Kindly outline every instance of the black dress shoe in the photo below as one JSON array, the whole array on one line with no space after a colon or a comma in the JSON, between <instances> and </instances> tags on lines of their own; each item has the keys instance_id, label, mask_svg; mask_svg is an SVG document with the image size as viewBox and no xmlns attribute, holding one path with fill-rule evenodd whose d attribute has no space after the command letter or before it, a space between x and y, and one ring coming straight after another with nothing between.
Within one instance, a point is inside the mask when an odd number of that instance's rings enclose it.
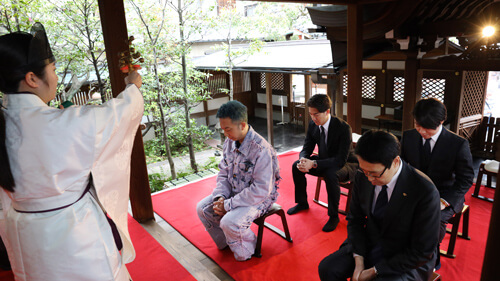
<instances>
[{"instance_id":1,"label":"black dress shoe","mask_svg":"<svg viewBox=\"0 0 500 281\"><path fill-rule=\"evenodd\" d=\"M331 218L331 216L323 228L322 231L327 232L331 232L336 229L337 226L339 222L339 219L337 218Z\"/></svg>"},{"instance_id":2,"label":"black dress shoe","mask_svg":"<svg viewBox=\"0 0 500 281\"><path fill-rule=\"evenodd\" d=\"M308 203L302 204L300 203L295 206L289 209L287 212L288 215L292 215L298 213L300 211L309 209L309 207Z\"/></svg>"}]
</instances>

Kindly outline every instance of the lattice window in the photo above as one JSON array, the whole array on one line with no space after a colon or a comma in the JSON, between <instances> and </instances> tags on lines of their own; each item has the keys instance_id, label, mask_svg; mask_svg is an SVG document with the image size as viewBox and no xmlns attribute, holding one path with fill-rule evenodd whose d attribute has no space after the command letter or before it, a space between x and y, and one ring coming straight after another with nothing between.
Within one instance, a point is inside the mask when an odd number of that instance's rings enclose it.
<instances>
[{"instance_id":1,"label":"lattice window","mask_svg":"<svg viewBox=\"0 0 500 281\"><path fill-rule=\"evenodd\" d=\"M347 96L348 82L348 76L349 75L345 74L342 79L342 84L343 96Z\"/></svg>"},{"instance_id":2,"label":"lattice window","mask_svg":"<svg viewBox=\"0 0 500 281\"><path fill-rule=\"evenodd\" d=\"M459 120L466 118L465 122L459 123L459 134L464 137L472 143L474 143L474 135L478 132L479 125L481 121L480 117L483 112L484 91L486 86L486 82L487 72L473 71L468 71L464 73L465 75L465 80L463 88L463 94L462 107L460 113ZM474 116L480 116L477 118L470 119L464 117L473 117Z\"/></svg>"},{"instance_id":3,"label":"lattice window","mask_svg":"<svg viewBox=\"0 0 500 281\"><path fill-rule=\"evenodd\" d=\"M266 89L266 80L265 73L260 73L260 88L262 89Z\"/></svg>"},{"instance_id":4,"label":"lattice window","mask_svg":"<svg viewBox=\"0 0 500 281\"><path fill-rule=\"evenodd\" d=\"M375 99L376 97L376 76L368 76L364 75L366 76L362 76L362 98L365 99ZM343 77L343 95L347 97L348 87L348 76L346 73Z\"/></svg>"},{"instance_id":5,"label":"lattice window","mask_svg":"<svg viewBox=\"0 0 500 281\"><path fill-rule=\"evenodd\" d=\"M424 78L422 80L422 92L421 97L422 99L427 98L435 98L441 101L442 102L444 102L445 93L445 89L446 79Z\"/></svg>"},{"instance_id":6,"label":"lattice window","mask_svg":"<svg viewBox=\"0 0 500 281\"><path fill-rule=\"evenodd\" d=\"M461 114L460 118L471 116L478 114L482 114L483 110L484 90L486 84L486 80L487 72L475 71L467 71L465 74L465 81L463 91L463 98Z\"/></svg>"},{"instance_id":7,"label":"lattice window","mask_svg":"<svg viewBox=\"0 0 500 281\"><path fill-rule=\"evenodd\" d=\"M404 100L404 92L405 82L405 78L400 76L397 76L393 78L393 101L396 102L403 102Z\"/></svg>"},{"instance_id":8,"label":"lattice window","mask_svg":"<svg viewBox=\"0 0 500 281\"><path fill-rule=\"evenodd\" d=\"M375 99L376 95L376 76L362 76L362 98L365 99Z\"/></svg>"},{"instance_id":9,"label":"lattice window","mask_svg":"<svg viewBox=\"0 0 500 281\"><path fill-rule=\"evenodd\" d=\"M284 91L284 74L282 73L271 73L271 86L273 90L282 91ZM266 77L265 73L260 73L260 83L261 89L265 91L266 87Z\"/></svg>"}]
</instances>

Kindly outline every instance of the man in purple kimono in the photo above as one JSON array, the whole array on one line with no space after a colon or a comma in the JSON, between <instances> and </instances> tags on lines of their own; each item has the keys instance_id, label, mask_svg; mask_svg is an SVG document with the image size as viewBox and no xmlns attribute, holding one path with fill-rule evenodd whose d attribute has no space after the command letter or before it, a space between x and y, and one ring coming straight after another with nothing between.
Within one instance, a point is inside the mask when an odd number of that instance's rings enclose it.
<instances>
[{"instance_id":1,"label":"man in purple kimono","mask_svg":"<svg viewBox=\"0 0 500 281\"><path fill-rule=\"evenodd\" d=\"M223 148L223 158L219 165L219 173L217 177L217 184L212 194L200 201L197 206L197 212L201 221L219 249L225 249L228 245L233 252L236 260L241 261L249 260L254 253L257 238L250 228L253 221L267 212L278 196L277 186L280 179L278 162L275 150L266 140L252 129L248 124L247 109L243 104L237 101L230 101L220 107L216 116L220 120L220 124L226 138Z\"/></svg>"}]
</instances>

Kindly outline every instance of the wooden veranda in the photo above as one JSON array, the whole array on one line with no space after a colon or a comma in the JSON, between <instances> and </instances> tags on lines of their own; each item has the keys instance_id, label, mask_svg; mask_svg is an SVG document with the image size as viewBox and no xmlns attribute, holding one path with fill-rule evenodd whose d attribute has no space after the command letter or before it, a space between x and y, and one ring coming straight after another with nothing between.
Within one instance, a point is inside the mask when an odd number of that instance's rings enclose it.
<instances>
[{"instance_id":1,"label":"wooden veranda","mask_svg":"<svg viewBox=\"0 0 500 281\"><path fill-rule=\"evenodd\" d=\"M424 70L476 71L500 71L500 58L498 44L498 36L487 43L477 33L477 27L483 25L485 20L492 20L497 27L499 22L500 1L495 0L330 0L269 0L275 2L330 4L342 5L341 10L337 6L333 12L337 15L324 17L322 25L332 43L332 53L335 57L335 42L343 42L347 44L347 68L349 93L347 97L347 120L355 133L361 133L362 91L362 60L365 46L387 40L406 56L404 74L405 81L402 129L413 128L413 121L409 112L420 97L418 81L420 81ZM127 29L123 1L99 0L99 7L113 94L115 96L124 88L123 75L119 69L117 54L127 48ZM141 133L137 133L132 154L131 188L130 197L134 218L140 222L144 222L154 219ZM500 224L490 223L490 227L481 280L493 280L497 278L496 266L500 259L497 254L500 250ZM443 38L457 36L468 49L462 56L447 56L431 61L419 62L420 52L432 50L438 38ZM500 196L497 191L491 218L492 223L500 219ZM272 113L272 103L268 102L268 112ZM464 88L467 81L467 74L463 77ZM271 74L268 72L266 81L271 81ZM463 104L462 96L458 104ZM490 48L480 48L486 45Z\"/></svg>"}]
</instances>

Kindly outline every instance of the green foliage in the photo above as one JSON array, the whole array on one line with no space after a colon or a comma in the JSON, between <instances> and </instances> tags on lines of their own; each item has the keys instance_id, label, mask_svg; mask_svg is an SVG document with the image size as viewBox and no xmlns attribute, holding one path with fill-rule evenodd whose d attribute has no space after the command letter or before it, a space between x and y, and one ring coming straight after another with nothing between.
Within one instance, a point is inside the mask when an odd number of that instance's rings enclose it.
<instances>
[{"instance_id":1,"label":"green foliage","mask_svg":"<svg viewBox=\"0 0 500 281\"><path fill-rule=\"evenodd\" d=\"M149 179L150 189L151 193L152 193L163 190L164 189L164 185L167 180L165 179L165 175L162 173L153 173L148 175Z\"/></svg>"},{"instance_id":2,"label":"green foliage","mask_svg":"<svg viewBox=\"0 0 500 281\"><path fill-rule=\"evenodd\" d=\"M296 27L309 25L311 21L305 4L279 4L266 2L268 3L261 3L257 7L255 14L253 17L253 22L257 22L255 28L258 29L263 36L265 40L277 41L281 41L285 40L285 34L289 32L293 32ZM292 38L293 40L298 38Z\"/></svg>"},{"instance_id":3,"label":"green foliage","mask_svg":"<svg viewBox=\"0 0 500 281\"><path fill-rule=\"evenodd\" d=\"M205 148L203 142L208 138L209 130L204 126L197 126L192 119L186 120L183 105L188 104L188 111L210 98L207 88L207 74L195 70L190 61L191 44L208 33L219 32L226 41L220 48L228 50L225 70L245 60L247 55L261 51L264 40L283 40L283 34L293 28L297 23L302 24L309 20L303 4L284 4L258 3L254 15L246 18L238 10L215 6L216 0L182 0L178 1L162 0L127 0L125 4L129 34L134 35L136 39L134 43L146 61L142 66L143 84L142 90L145 100L145 115L155 124L157 139L145 146L149 163L164 160L165 150L162 146L160 124L166 124L168 140L172 143L172 151L174 156L186 153L188 135L193 138L195 151ZM66 90L72 75L81 80L91 73L89 80L94 80L97 75L106 76L107 69L100 18L97 0L0 0L0 34L17 31L28 31L35 22L39 21L44 24L57 62L57 73L64 77L60 82L58 92ZM248 48L230 48L231 40L236 38L246 40L250 43ZM183 56L185 55L187 90L183 90ZM160 118L160 104L163 108L164 118ZM186 130L186 121L194 125Z\"/></svg>"},{"instance_id":4,"label":"green foliage","mask_svg":"<svg viewBox=\"0 0 500 281\"><path fill-rule=\"evenodd\" d=\"M174 123L168 129L167 136L168 136L173 157L181 156L188 153L188 147L186 146L187 136L185 124L182 120ZM166 152L160 138L155 138L155 139L144 142L144 146L147 164L155 163L157 162L166 160ZM190 131L194 137L193 140L193 144L196 151L201 151L209 147L204 143L212 133L205 125L199 125L197 126L193 126ZM194 120L192 120L193 124Z\"/></svg>"},{"instance_id":5,"label":"green foliage","mask_svg":"<svg viewBox=\"0 0 500 281\"><path fill-rule=\"evenodd\" d=\"M172 176L168 176L162 171L159 173L153 173L148 175L150 185L150 189L151 193L152 193L163 190L165 187L165 183L172 180ZM188 169L188 170L177 173L178 178L187 176L192 174L193 172L192 170Z\"/></svg>"},{"instance_id":6,"label":"green foliage","mask_svg":"<svg viewBox=\"0 0 500 281\"><path fill-rule=\"evenodd\" d=\"M46 2L42 0L0 0L0 35L11 32L22 31L28 32L33 24L37 21L41 21L43 15L46 11L43 4Z\"/></svg>"},{"instance_id":7,"label":"green foliage","mask_svg":"<svg viewBox=\"0 0 500 281\"><path fill-rule=\"evenodd\" d=\"M165 150L162 143L161 142L160 138L155 138L155 139L144 142L144 147L146 159L147 164L150 164L158 162L166 160L165 159Z\"/></svg>"},{"instance_id":8,"label":"green foliage","mask_svg":"<svg viewBox=\"0 0 500 281\"><path fill-rule=\"evenodd\" d=\"M216 157L212 156L211 158L210 156L208 160L202 168L203 170L214 169L218 170L219 161Z\"/></svg>"},{"instance_id":9,"label":"green foliage","mask_svg":"<svg viewBox=\"0 0 500 281\"><path fill-rule=\"evenodd\" d=\"M206 141L211 134L211 131L205 125L201 125L193 126L188 131L186 128L186 124L187 123L183 122L184 118L181 112L178 112L169 116L172 122L169 126L167 131L167 135L169 139L172 151L172 156L179 156L188 153L188 147L186 146L188 133L195 137L193 137L193 144L195 151L200 151L207 147L204 142ZM194 120L192 118L190 123L195 124Z\"/></svg>"},{"instance_id":10,"label":"green foliage","mask_svg":"<svg viewBox=\"0 0 500 281\"><path fill-rule=\"evenodd\" d=\"M149 179L150 189L151 193L157 192L165 189L165 183L172 180L172 177L165 174L161 168L161 172L157 173L152 173L148 175ZM199 168L200 172L206 170L213 169L218 170L218 166L219 162L216 157L209 157L208 161L204 165ZM177 174L177 178L188 176L193 174L193 170L189 168L188 169L181 171Z\"/></svg>"},{"instance_id":11,"label":"green foliage","mask_svg":"<svg viewBox=\"0 0 500 281\"><path fill-rule=\"evenodd\" d=\"M104 46L98 8L97 0L82 0L78 1L66 0L0 0L0 34L17 31L29 32L32 25L36 22L41 22L45 27L50 44L57 61L57 72L61 77L58 86L58 93L63 93L71 81L72 75L87 80L89 72L94 72L99 77L105 72L107 67L104 52ZM71 99L69 95L63 99Z\"/></svg>"}]
</instances>

